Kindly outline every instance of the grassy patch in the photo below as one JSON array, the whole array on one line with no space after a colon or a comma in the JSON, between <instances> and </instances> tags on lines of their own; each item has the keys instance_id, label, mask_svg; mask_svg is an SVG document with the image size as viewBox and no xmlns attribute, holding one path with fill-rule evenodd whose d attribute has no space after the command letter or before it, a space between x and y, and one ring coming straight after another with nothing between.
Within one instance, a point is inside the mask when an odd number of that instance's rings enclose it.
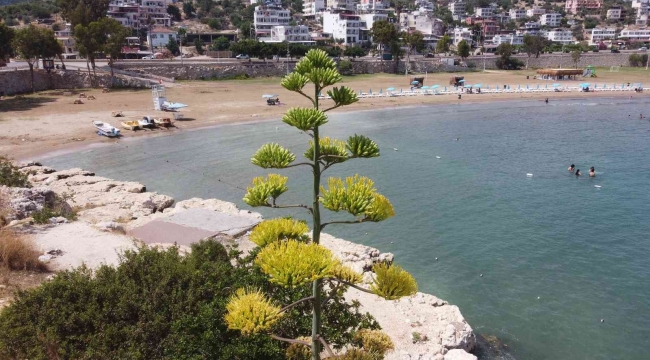
<instances>
[{"instance_id":1,"label":"grassy patch","mask_svg":"<svg viewBox=\"0 0 650 360\"><path fill-rule=\"evenodd\" d=\"M71 197L66 194L61 195L63 196L55 195L55 199L53 204L48 206L44 206L41 210L32 213L32 217L35 223L40 224L47 224L50 218L57 217L63 217L70 221L73 221L77 219L77 213L76 209L71 207L67 202Z\"/></svg>"},{"instance_id":2,"label":"grassy patch","mask_svg":"<svg viewBox=\"0 0 650 360\"><path fill-rule=\"evenodd\" d=\"M22 270L47 271L46 265L38 260L40 253L34 243L25 236L11 229L0 229L0 266L6 269L13 270Z\"/></svg>"}]
</instances>

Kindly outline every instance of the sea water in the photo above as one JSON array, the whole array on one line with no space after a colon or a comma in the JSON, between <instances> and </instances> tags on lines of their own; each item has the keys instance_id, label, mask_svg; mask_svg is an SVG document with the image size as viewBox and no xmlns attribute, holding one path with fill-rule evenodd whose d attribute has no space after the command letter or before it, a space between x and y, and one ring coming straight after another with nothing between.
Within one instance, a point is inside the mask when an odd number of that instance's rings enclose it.
<instances>
[{"instance_id":1,"label":"sea water","mask_svg":"<svg viewBox=\"0 0 650 360\"><path fill-rule=\"evenodd\" d=\"M430 293L459 306L464 316L478 334L497 337L516 359L649 359L650 327L650 121L639 116L650 111L645 102L629 99L598 99L504 102L485 104L465 104L460 101L448 105L332 114L322 134L342 139L354 134L365 134L379 143L381 158L350 161L325 171L324 177L362 174L375 180L376 188L393 202L397 216L382 223L327 226L326 233L395 253L397 262L416 276L420 291ZM278 120L180 132L173 136L130 141L61 156L43 162L56 168L83 167L105 177L143 182L149 190L168 194L179 200L193 197L220 198L248 208L241 199L251 178L269 173L250 164L250 156L265 142L277 142L295 151L300 160L310 138ZM278 201L283 204L308 203L311 185L309 169L300 167L279 171L289 176L290 191ZM308 219L306 212L260 210L266 217L288 215ZM584 174L579 178L566 170L572 163ZM344 215L325 212L324 219L346 219ZM588 178L589 167L595 166L596 178Z\"/></svg>"}]
</instances>

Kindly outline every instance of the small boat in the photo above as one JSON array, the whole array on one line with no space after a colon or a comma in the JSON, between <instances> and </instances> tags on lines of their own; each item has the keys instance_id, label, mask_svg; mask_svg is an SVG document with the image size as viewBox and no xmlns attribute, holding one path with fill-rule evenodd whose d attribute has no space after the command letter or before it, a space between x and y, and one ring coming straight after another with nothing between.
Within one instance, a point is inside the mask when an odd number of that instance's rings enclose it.
<instances>
[{"instance_id":1,"label":"small boat","mask_svg":"<svg viewBox=\"0 0 650 360\"><path fill-rule=\"evenodd\" d=\"M139 126L142 128L151 128L155 127L154 119L149 116L145 116L140 120L138 120Z\"/></svg>"},{"instance_id":2,"label":"small boat","mask_svg":"<svg viewBox=\"0 0 650 360\"><path fill-rule=\"evenodd\" d=\"M172 126L172 122L170 118L154 118L154 123L158 126L164 127L168 127Z\"/></svg>"},{"instance_id":3,"label":"small boat","mask_svg":"<svg viewBox=\"0 0 650 360\"><path fill-rule=\"evenodd\" d=\"M93 125L95 126L98 131L98 135L101 135L109 137L116 137L120 135L120 130L107 123L106 123L99 121L93 121Z\"/></svg>"},{"instance_id":4,"label":"small boat","mask_svg":"<svg viewBox=\"0 0 650 360\"><path fill-rule=\"evenodd\" d=\"M139 121L135 120L131 120L131 121L126 120L121 122L122 127L128 130L132 130L134 131L139 129L140 128L140 124Z\"/></svg>"}]
</instances>

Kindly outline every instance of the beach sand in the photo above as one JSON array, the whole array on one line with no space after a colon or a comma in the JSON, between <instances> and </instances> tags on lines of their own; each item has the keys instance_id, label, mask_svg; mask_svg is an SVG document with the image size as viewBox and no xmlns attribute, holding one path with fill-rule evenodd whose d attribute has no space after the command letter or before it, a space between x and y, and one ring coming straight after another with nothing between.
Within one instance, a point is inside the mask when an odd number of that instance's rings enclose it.
<instances>
[{"instance_id":1,"label":"beach sand","mask_svg":"<svg viewBox=\"0 0 650 360\"><path fill-rule=\"evenodd\" d=\"M91 121L100 120L121 128L120 121L138 119L145 115L172 117L171 113L157 112L153 110L152 96L150 90L117 90L103 94L100 89L82 90L88 95L94 95L96 100L84 100L84 105L72 105L81 90L67 96L61 91L48 91L21 97L10 97L0 102L0 154L5 154L15 159L23 160L72 149L94 143L111 143L141 136L166 135L186 130L215 125L280 118L290 106L310 106L310 101L298 94L289 92L280 86L280 78L260 78L247 80L179 82L167 85L167 97L169 101L185 103L190 106L182 111L187 119L175 122L176 128L133 131L121 129L123 136L119 139L110 139L97 135ZM357 103L335 111L353 111L406 106L421 106L459 102L482 102L530 99L585 98L598 96L617 97L634 97L647 96L630 91L587 93L574 91L565 93L545 92L537 93L481 94L464 94L461 101L455 95L364 98ZM534 70L509 72L499 71L431 74L426 77L425 85L439 84L442 88L448 84L450 76L464 76L468 84L482 84L484 88L488 85L492 88L508 84L515 90L517 86L546 87L557 81L533 80ZM378 93L380 89L392 88L410 90L409 78L403 75L376 74L344 77L340 85L348 86L357 91ZM600 70L598 78L583 79L576 81L559 81L562 85L573 86L583 82L617 84L643 81L649 74L638 69L629 69L616 73ZM262 94L278 94L284 106L267 106ZM111 118L111 111L122 111L125 117ZM327 108L332 102L324 99L321 104Z\"/></svg>"}]
</instances>

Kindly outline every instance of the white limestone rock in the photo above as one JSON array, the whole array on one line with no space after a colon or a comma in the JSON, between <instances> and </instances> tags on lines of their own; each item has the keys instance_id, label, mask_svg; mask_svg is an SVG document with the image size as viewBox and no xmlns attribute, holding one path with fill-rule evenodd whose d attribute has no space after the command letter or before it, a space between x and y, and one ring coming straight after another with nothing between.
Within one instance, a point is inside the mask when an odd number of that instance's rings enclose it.
<instances>
[{"instance_id":1,"label":"white limestone rock","mask_svg":"<svg viewBox=\"0 0 650 360\"><path fill-rule=\"evenodd\" d=\"M0 192L4 193L9 199L9 206L12 211L7 220L20 220L28 217L34 212L42 210L44 206L53 206L55 199L55 193L51 190L45 187L29 188L12 188L4 186L0 188Z\"/></svg>"},{"instance_id":2,"label":"white limestone rock","mask_svg":"<svg viewBox=\"0 0 650 360\"><path fill-rule=\"evenodd\" d=\"M477 360L477 357L463 350L459 349L453 349L455 350L451 350L444 355L444 360Z\"/></svg>"}]
</instances>

